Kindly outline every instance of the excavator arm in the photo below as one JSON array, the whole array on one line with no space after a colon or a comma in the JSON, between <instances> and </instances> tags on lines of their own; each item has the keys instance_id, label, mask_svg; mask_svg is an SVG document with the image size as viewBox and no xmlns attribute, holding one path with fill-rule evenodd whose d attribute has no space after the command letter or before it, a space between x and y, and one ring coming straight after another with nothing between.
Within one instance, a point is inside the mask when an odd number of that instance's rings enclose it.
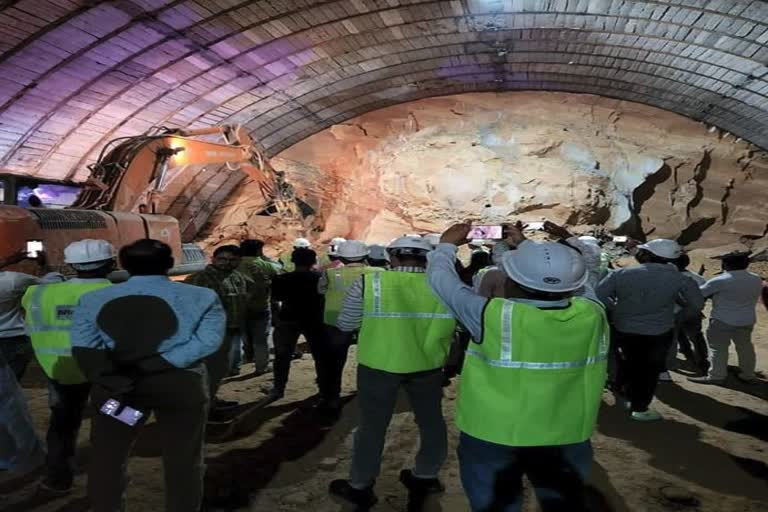
<instances>
[{"instance_id":1,"label":"excavator arm","mask_svg":"<svg viewBox=\"0 0 768 512\"><path fill-rule=\"evenodd\" d=\"M225 165L232 171L243 171L258 183L261 191L268 203L275 203L279 212L290 208L290 198L282 198L280 183L283 177L273 169L244 129L239 126L224 126L192 130L178 129L163 129L158 132L112 140L102 151L98 161L90 166L91 174L78 198L71 207L78 209L121 211L133 211L139 208L138 200L146 195L148 213L155 213L158 196L164 191L171 169L192 165ZM207 135L221 135L224 142L218 143L195 138Z\"/></svg>"}]
</instances>

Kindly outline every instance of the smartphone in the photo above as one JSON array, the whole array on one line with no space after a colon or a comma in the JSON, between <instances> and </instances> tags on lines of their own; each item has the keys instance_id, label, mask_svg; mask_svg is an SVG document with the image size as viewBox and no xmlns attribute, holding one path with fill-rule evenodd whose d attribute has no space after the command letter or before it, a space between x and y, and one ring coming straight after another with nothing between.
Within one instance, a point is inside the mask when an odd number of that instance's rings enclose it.
<instances>
[{"instance_id":1,"label":"smartphone","mask_svg":"<svg viewBox=\"0 0 768 512\"><path fill-rule=\"evenodd\" d=\"M26 252L28 258L37 258L43 250L43 244L42 240L28 240L26 244Z\"/></svg>"},{"instance_id":2,"label":"smartphone","mask_svg":"<svg viewBox=\"0 0 768 512\"><path fill-rule=\"evenodd\" d=\"M142 412L127 406L123 407L120 411L121 403L114 399L108 399L101 408L99 412L112 417L130 426L135 426L141 419L144 415Z\"/></svg>"},{"instance_id":3,"label":"smartphone","mask_svg":"<svg viewBox=\"0 0 768 512\"><path fill-rule=\"evenodd\" d=\"M499 240L503 239L503 229L501 225L480 225L476 226L474 225L467 236L467 239L471 240L475 239L486 240Z\"/></svg>"}]
</instances>

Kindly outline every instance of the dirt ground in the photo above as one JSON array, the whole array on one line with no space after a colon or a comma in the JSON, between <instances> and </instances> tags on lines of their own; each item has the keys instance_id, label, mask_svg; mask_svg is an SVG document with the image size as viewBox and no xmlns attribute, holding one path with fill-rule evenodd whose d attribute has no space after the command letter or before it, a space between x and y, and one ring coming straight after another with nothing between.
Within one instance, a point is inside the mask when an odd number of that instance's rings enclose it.
<instances>
[{"instance_id":1,"label":"dirt ground","mask_svg":"<svg viewBox=\"0 0 768 512\"><path fill-rule=\"evenodd\" d=\"M596 457L591 492L594 512L696 510L702 512L766 512L768 503L768 381L756 386L739 385L732 376L726 388L690 384L682 371L674 375L674 382L660 384L655 405L666 417L666 421L648 424L631 422L607 392L594 441ZM356 419L356 399L353 394L355 368L353 354L344 379L347 404L337 422L324 421L310 409L310 397L315 393L312 361L308 356L294 363L286 398L265 406L261 387L269 382L269 377L240 376L226 380L222 396L244 403L231 433L222 424L211 427L207 452L208 492L231 504L215 510L262 511L288 511L312 508L317 512L353 510L327 495L327 483L347 474ZM397 480L399 469L410 466L418 441L416 428L404 398L391 424L377 490L380 500L374 511L419 510L415 503L408 508L404 489ZM150 423L143 431L130 462L129 512L163 511L162 465L159 458L162 442ZM0 481L0 509L4 512L76 512L88 510L84 474L78 475L76 492L68 498L48 498L35 493L39 474ZM459 480L455 446L458 433L450 420L451 453L442 474L447 493L421 505L425 511L468 511ZM33 369L23 382L39 432L44 432L47 420L47 394L38 369ZM768 315L762 309L755 337L760 365L768 366ZM699 505L685 506L665 499L664 488L680 488L698 500ZM444 406L447 418L453 418L456 384L446 388ZM81 431L80 467L87 465L89 421ZM525 512L538 510L530 499Z\"/></svg>"}]
</instances>

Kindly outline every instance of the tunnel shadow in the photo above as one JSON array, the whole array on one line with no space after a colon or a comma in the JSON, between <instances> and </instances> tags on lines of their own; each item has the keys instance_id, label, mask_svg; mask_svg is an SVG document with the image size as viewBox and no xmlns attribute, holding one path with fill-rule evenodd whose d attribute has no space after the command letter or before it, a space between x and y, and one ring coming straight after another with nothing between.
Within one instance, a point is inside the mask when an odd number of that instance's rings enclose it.
<instances>
[{"instance_id":1,"label":"tunnel shadow","mask_svg":"<svg viewBox=\"0 0 768 512\"><path fill-rule=\"evenodd\" d=\"M656 397L674 409L678 410L693 418L712 426L736 433L750 436L768 443L768 416L753 411L743 407L726 404L702 394L690 391L669 382L667 385L657 387Z\"/></svg>"},{"instance_id":2,"label":"tunnel shadow","mask_svg":"<svg viewBox=\"0 0 768 512\"><path fill-rule=\"evenodd\" d=\"M606 470L595 460L592 465L590 480L586 490L586 499L589 512L631 512L629 507L622 496L614 486Z\"/></svg>"},{"instance_id":3,"label":"tunnel shadow","mask_svg":"<svg viewBox=\"0 0 768 512\"><path fill-rule=\"evenodd\" d=\"M346 397L344 409L338 414L323 413L319 410L302 407L298 407L296 403L290 404L293 410L273 433L272 437L265 441L257 447L244 449L234 449L212 458L206 460L207 469L205 485L206 501L207 506L214 508L234 509L248 506L251 496L267 486L274 478L282 464L295 461L304 457L310 452L321 447L328 436L333 433L333 438L345 438L357 424L357 415L353 397ZM246 423L237 429L237 436L246 437L255 431L265 420ZM322 456L316 455L317 461L304 459L303 463L310 466L319 461ZM266 411L272 418L281 414ZM288 406L284 406L281 409L283 413Z\"/></svg>"},{"instance_id":4,"label":"tunnel shadow","mask_svg":"<svg viewBox=\"0 0 768 512\"><path fill-rule=\"evenodd\" d=\"M649 463L652 467L718 493L743 496L751 499L768 501L768 488L757 476L768 469L764 463L753 459L741 458L737 461L735 456L700 439L701 429L697 426L670 420L655 422L634 422L628 418L626 412L620 406L603 407L600 412L599 431L606 436L624 440L633 446L651 455Z\"/></svg>"}]
</instances>

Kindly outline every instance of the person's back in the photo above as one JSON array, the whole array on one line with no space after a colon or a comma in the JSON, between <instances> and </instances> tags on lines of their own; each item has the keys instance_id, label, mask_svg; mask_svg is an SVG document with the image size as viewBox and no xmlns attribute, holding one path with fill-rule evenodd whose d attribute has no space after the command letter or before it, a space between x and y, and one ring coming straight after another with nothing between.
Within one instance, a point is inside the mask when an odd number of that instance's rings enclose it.
<instances>
[{"instance_id":1,"label":"person's back","mask_svg":"<svg viewBox=\"0 0 768 512\"><path fill-rule=\"evenodd\" d=\"M314 324L322 324L323 316L324 296L318 292L318 283L322 274L315 271L295 271L276 276L272 282L273 299L281 304L278 317L278 321Z\"/></svg>"},{"instance_id":2,"label":"person's back","mask_svg":"<svg viewBox=\"0 0 768 512\"><path fill-rule=\"evenodd\" d=\"M756 306L762 292L762 279L757 275L747 270L750 260L748 254L733 254L723 257L723 273L711 279L701 286L701 291L706 298L712 298L713 304L707 335L707 340L711 354L711 365L708 376L688 379L695 382L713 384L724 382L728 375L727 367L729 346L733 342L738 356L740 373L737 378L750 383L755 382L756 355L752 341L752 333L756 318Z\"/></svg>"},{"instance_id":3,"label":"person's back","mask_svg":"<svg viewBox=\"0 0 768 512\"><path fill-rule=\"evenodd\" d=\"M659 334L674 327L674 307L681 293L690 279L679 272L673 265L664 263L646 263L639 265L616 270L610 273L600 284L597 289L598 296L611 308L613 313L612 320L615 326L623 332L643 334ZM606 292L605 283L611 282L613 293L610 297Z\"/></svg>"},{"instance_id":4,"label":"person's back","mask_svg":"<svg viewBox=\"0 0 768 512\"><path fill-rule=\"evenodd\" d=\"M730 325L741 326L753 325L756 321L755 307L761 295L762 289L762 280L760 276L746 270L731 270L712 278L702 285L702 290L705 296L712 296L712 308L711 317L724 322Z\"/></svg>"},{"instance_id":5,"label":"person's back","mask_svg":"<svg viewBox=\"0 0 768 512\"><path fill-rule=\"evenodd\" d=\"M388 248L393 270L363 274L350 288L338 319L338 329L350 334L359 329L358 344L358 383L359 423L354 445L349 480L336 480L331 483L331 492L360 506L368 507L376 501L373 488L380 469L382 450L399 391L402 387L408 396L420 433L420 446L414 469L401 471L400 481L414 492L435 492L443 489L437 477L447 454L447 433L441 406L443 377L442 367L446 359L456 325L454 318L428 286L425 271L427 254L433 246L421 237L406 237L395 240Z\"/></svg>"},{"instance_id":6,"label":"person's back","mask_svg":"<svg viewBox=\"0 0 768 512\"><path fill-rule=\"evenodd\" d=\"M592 462L592 451L589 439L595 426L605 380L608 345L608 324L601 304L586 298L573 296L588 280L585 258L574 248L558 243L538 243L526 241L520 228L512 227L508 230L515 243L501 257L501 268L523 296L515 299L482 297L461 284L454 266L456 246L464 244L470 225L455 225L443 234L442 242L429 258L428 275L431 286L440 299L472 335L461 376L456 419L461 432L458 451L462 482L473 511L519 510L522 502L522 477L527 474L544 510L585 511L584 489Z\"/></svg>"},{"instance_id":7,"label":"person's back","mask_svg":"<svg viewBox=\"0 0 768 512\"><path fill-rule=\"evenodd\" d=\"M142 426L152 412L156 415L158 430L162 438L166 497L166 510L198 510L202 501L203 451L204 434L209 400L206 369L201 361L221 347L227 318L215 291L168 280L166 273L174 265L170 247L156 240L140 240L120 249L120 262L132 277L126 282L82 295L74 314L72 329L73 356L86 377L93 385L91 399L96 410L102 410L110 399L141 412L143 416L135 426L130 426L103 412L96 413L92 420L93 451L88 483L93 512L113 512L121 509L125 491L127 458Z\"/></svg>"}]
</instances>

